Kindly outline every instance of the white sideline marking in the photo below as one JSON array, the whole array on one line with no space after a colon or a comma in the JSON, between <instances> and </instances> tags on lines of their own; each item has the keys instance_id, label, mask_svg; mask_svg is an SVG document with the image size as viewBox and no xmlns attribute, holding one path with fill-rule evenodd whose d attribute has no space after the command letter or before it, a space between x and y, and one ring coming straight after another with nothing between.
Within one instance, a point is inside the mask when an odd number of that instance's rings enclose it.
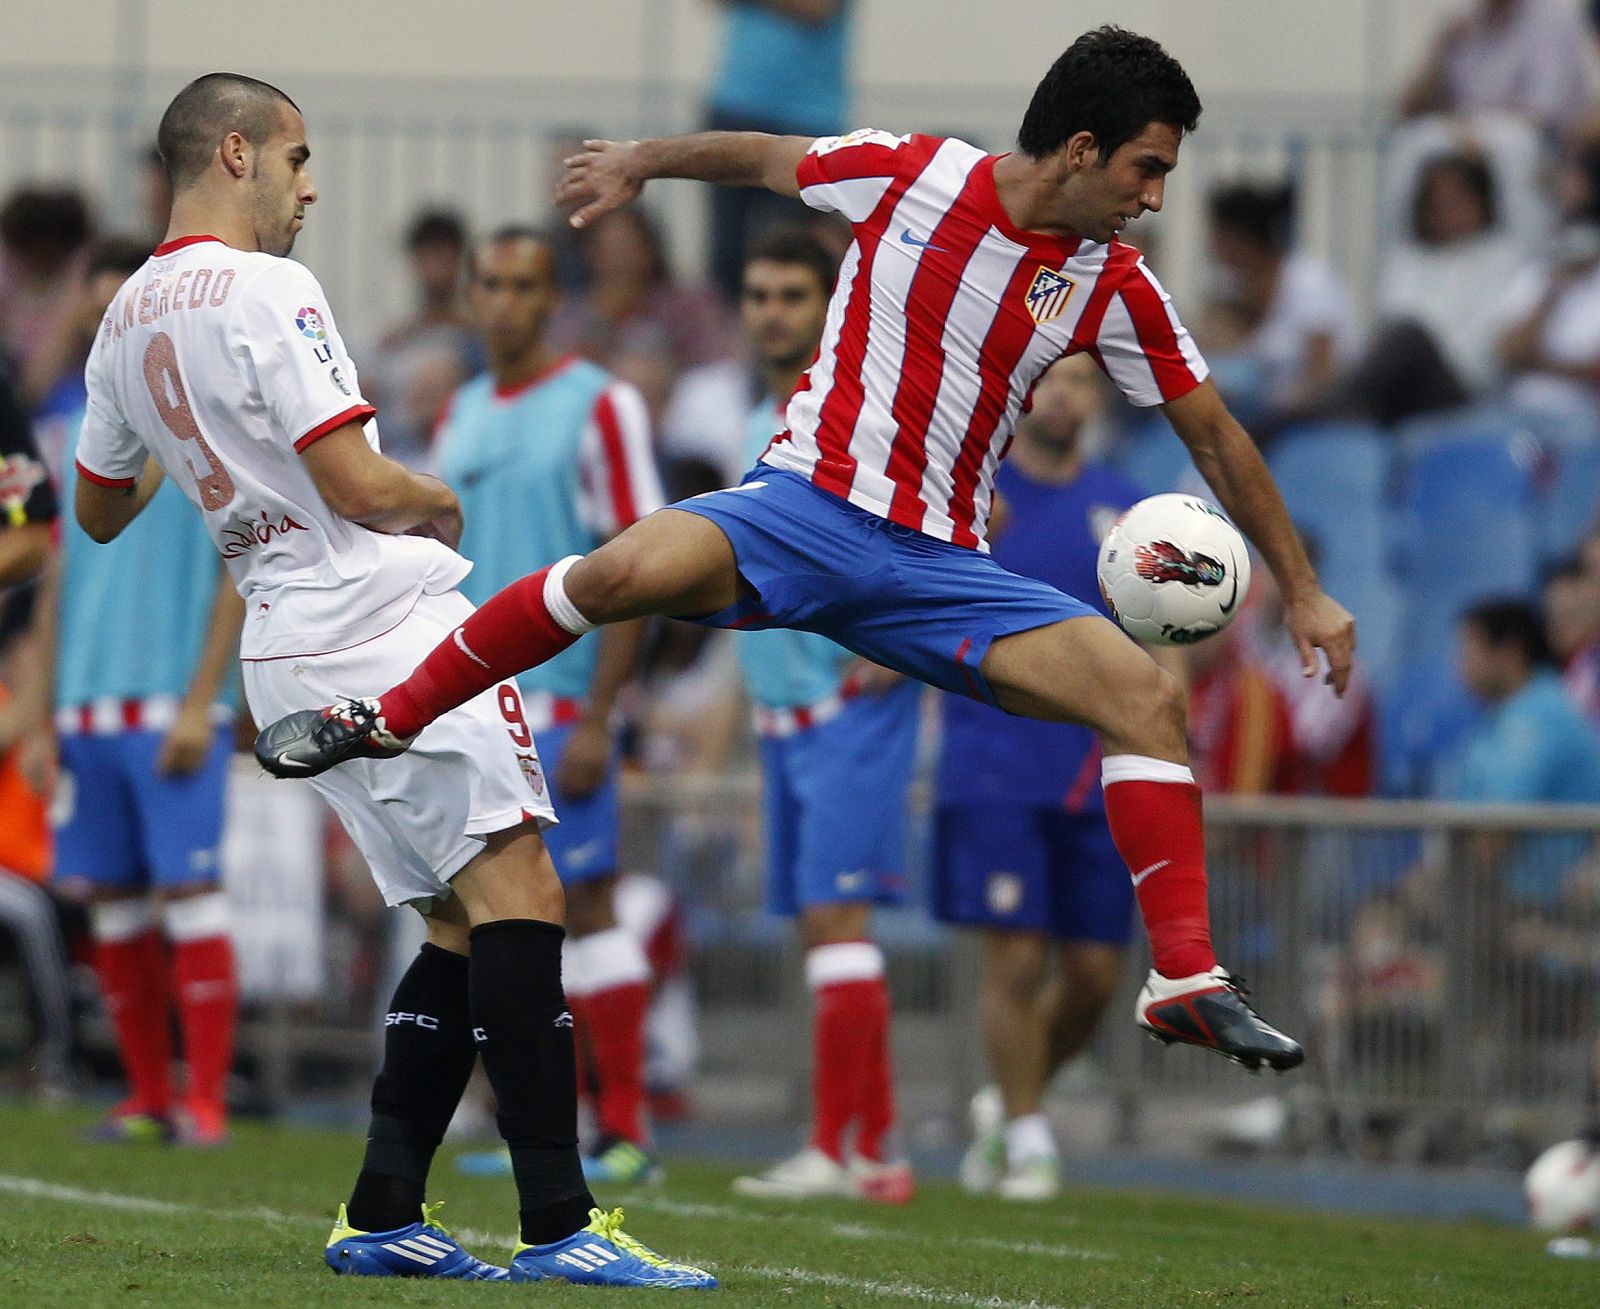
<instances>
[{"instance_id":1,"label":"white sideline marking","mask_svg":"<svg viewBox=\"0 0 1600 1309\"><path fill-rule=\"evenodd\" d=\"M858 1222L841 1222L810 1215L756 1210L764 1221L797 1222L839 1239L896 1242L938 1242L1011 1253L1079 1261L1108 1261L1119 1257L1112 1252L1085 1247L1030 1241L1008 1240L996 1237L932 1235L880 1227ZM657 1211L675 1217L746 1221L753 1210L696 1202L677 1201L654 1194L639 1192L623 1196L619 1201L624 1207Z\"/></svg>"},{"instance_id":2,"label":"white sideline marking","mask_svg":"<svg viewBox=\"0 0 1600 1309\"><path fill-rule=\"evenodd\" d=\"M69 1186L29 1177L0 1175L0 1191L26 1197L132 1212L172 1215L197 1215L225 1221L247 1221L304 1227L318 1220L267 1209L223 1209ZM753 1265L724 1265L725 1270L773 1281L834 1287L884 1298L950 1306L954 1309L1068 1309L1063 1306L1037 1300L1024 1301L947 1291L910 1282L869 1279L800 1268ZM468 1229L457 1229L464 1243L510 1248L517 1243L511 1237ZM722 1216L718 1206L656 1202L653 1206L666 1213L678 1208L697 1211L687 1216ZM743 1211L728 1209L727 1214L747 1219ZM890 1238L899 1235L879 1229L879 1234Z\"/></svg>"}]
</instances>

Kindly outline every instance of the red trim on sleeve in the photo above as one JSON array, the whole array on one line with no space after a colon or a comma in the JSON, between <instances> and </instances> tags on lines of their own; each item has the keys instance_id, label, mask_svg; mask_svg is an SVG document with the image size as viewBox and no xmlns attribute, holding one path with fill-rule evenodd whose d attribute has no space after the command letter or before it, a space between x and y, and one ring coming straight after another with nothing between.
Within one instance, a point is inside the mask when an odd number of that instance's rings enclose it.
<instances>
[{"instance_id":1,"label":"red trim on sleeve","mask_svg":"<svg viewBox=\"0 0 1600 1309\"><path fill-rule=\"evenodd\" d=\"M376 408L367 404L361 404L349 408L317 425L294 442L295 452L302 452L317 441L350 422L355 421L365 421L376 414Z\"/></svg>"},{"instance_id":2,"label":"red trim on sleeve","mask_svg":"<svg viewBox=\"0 0 1600 1309\"><path fill-rule=\"evenodd\" d=\"M156 247L152 253L153 257L164 256L191 245L208 242L225 244L219 237L207 234L196 234L176 238L162 243Z\"/></svg>"},{"instance_id":3,"label":"red trim on sleeve","mask_svg":"<svg viewBox=\"0 0 1600 1309\"><path fill-rule=\"evenodd\" d=\"M620 420L609 392L602 392L595 405L594 416L602 438L602 446L607 466L615 524L618 531L637 521L638 514L629 476L628 462Z\"/></svg>"},{"instance_id":4,"label":"red trim on sleeve","mask_svg":"<svg viewBox=\"0 0 1600 1309\"><path fill-rule=\"evenodd\" d=\"M1184 357L1165 305L1151 282L1136 263L1120 290L1142 351L1150 367L1164 403L1179 399L1200 385L1201 379L1196 376Z\"/></svg>"},{"instance_id":5,"label":"red trim on sleeve","mask_svg":"<svg viewBox=\"0 0 1600 1309\"><path fill-rule=\"evenodd\" d=\"M75 461L77 474L94 484L115 489L123 489L134 486L137 481L137 477L131 477L119 479L109 478L96 473L84 466L81 461Z\"/></svg>"}]
</instances>

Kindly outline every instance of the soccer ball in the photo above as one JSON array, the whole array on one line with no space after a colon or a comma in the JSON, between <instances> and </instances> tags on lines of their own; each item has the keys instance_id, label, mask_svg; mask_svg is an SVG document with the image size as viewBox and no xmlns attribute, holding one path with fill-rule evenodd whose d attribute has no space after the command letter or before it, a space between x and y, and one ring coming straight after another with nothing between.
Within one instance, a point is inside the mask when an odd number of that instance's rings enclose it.
<instances>
[{"instance_id":1,"label":"soccer ball","mask_svg":"<svg viewBox=\"0 0 1600 1309\"><path fill-rule=\"evenodd\" d=\"M1189 645L1221 630L1231 622L1244 600L1250 581L1250 559L1243 537L1213 503L1185 494L1161 494L1141 500L1126 511L1103 540L1098 557L1098 580L1107 608L1126 631L1140 641L1163 645Z\"/></svg>"},{"instance_id":2,"label":"soccer ball","mask_svg":"<svg viewBox=\"0 0 1600 1309\"><path fill-rule=\"evenodd\" d=\"M1593 1227L1600 1222L1600 1157L1589 1143L1580 1138L1555 1144L1536 1159L1527 1172L1524 1185L1531 1225L1540 1231L1572 1232Z\"/></svg>"}]
</instances>

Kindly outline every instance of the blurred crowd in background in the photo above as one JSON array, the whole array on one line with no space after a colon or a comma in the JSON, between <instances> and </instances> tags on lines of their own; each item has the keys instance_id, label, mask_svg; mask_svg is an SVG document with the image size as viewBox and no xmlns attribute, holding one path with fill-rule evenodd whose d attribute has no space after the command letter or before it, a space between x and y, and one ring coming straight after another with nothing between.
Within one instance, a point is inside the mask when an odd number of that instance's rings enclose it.
<instances>
[{"instance_id":1,"label":"blurred crowd in background","mask_svg":"<svg viewBox=\"0 0 1600 1309\"><path fill-rule=\"evenodd\" d=\"M1395 108L1382 185L1382 265L1367 318L1339 269L1303 251L1294 177L1230 181L1210 193L1205 301L1179 305L1230 404L1261 444L1334 594L1357 614L1368 658L1344 699L1301 671L1271 578L1259 566L1247 613L1226 635L1188 651L1195 772L1209 792L1600 803L1600 137L1600 95L1592 72L1600 3L1583 12L1563 0L1471 0L1439 37ZM563 300L550 331L560 350L595 360L644 394L669 501L734 482L760 382L738 327L739 266L746 247L776 226L803 225L842 258L851 232L833 218L762 192L709 194L703 260L668 247L647 203L611 213L580 232L553 228ZM154 150L143 161L141 210L98 214L70 178L23 186L0 200L0 390L29 416L46 463L59 471L66 419L82 402L82 369L120 252L150 250L164 231L168 194ZM411 289L412 311L371 339L349 341L390 455L428 469L434 433L454 391L486 365L465 292L476 219L444 202L405 218L394 269ZM818 135L850 129L851 0L728 3L724 57L704 103L706 126ZM662 622L622 707L627 762L639 772L720 774L754 769L748 714L729 634ZM1199 489L1182 447L1157 416L1125 409L1108 386L1090 438L1093 457L1116 464L1148 492ZM1510 891L1541 911L1600 903L1600 874L1585 849ZM328 894L363 920L379 915L370 885L335 836ZM26 595L9 594L0 633L0 684L25 674L13 638L26 627ZM1417 899L1397 890L1352 927L1387 941L1386 915L1406 915ZM39 727L0 709L0 751L15 756ZM1126 234L1162 274L1160 216L1151 216ZM378 948L356 943L342 967L376 972ZM42 881L49 857L0 858ZM949 125L881 123L898 132ZM682 275L689 262L710 270L703 280Z\"/></svg>"}]
</instances>

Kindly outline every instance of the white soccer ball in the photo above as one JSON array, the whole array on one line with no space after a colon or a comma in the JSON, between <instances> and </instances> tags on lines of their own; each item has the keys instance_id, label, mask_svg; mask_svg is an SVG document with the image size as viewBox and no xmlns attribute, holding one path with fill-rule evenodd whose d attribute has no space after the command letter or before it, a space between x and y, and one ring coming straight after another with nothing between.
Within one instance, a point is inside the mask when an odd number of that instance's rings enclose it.
<instances>
[{"instance_id":1,"label":"white soccer ball","mask_svg":"<svg viewBox=\"0 0 1600 1309\"><path fill-rule=\"evenodd\" d=\"M1541 1231L1568 1233L1592 1228L1600 1223L1600 1156L1586 1140L1574 1139L1555 1144L1539 1156L1529 1168L1524 1185L1531 1225Z\"/></svg>"},{"instance_id":2,"label":"white soccer ball","mask_svg":"<svg viewBox=\"0 0 1600 1309\"><path fill-rule=\"evenodd\" d=\"M1244 538L1217 507L1204 499L1182 494L1161 494L1141 500L1126 511L1103 540L1098 559L1098 580L1108 609L1127 632L1140 641L1163 645L1189 645L1221 630L1230 623L1242 605L1250 583L1250 561Z\"/></svg>"}]
</instances>

